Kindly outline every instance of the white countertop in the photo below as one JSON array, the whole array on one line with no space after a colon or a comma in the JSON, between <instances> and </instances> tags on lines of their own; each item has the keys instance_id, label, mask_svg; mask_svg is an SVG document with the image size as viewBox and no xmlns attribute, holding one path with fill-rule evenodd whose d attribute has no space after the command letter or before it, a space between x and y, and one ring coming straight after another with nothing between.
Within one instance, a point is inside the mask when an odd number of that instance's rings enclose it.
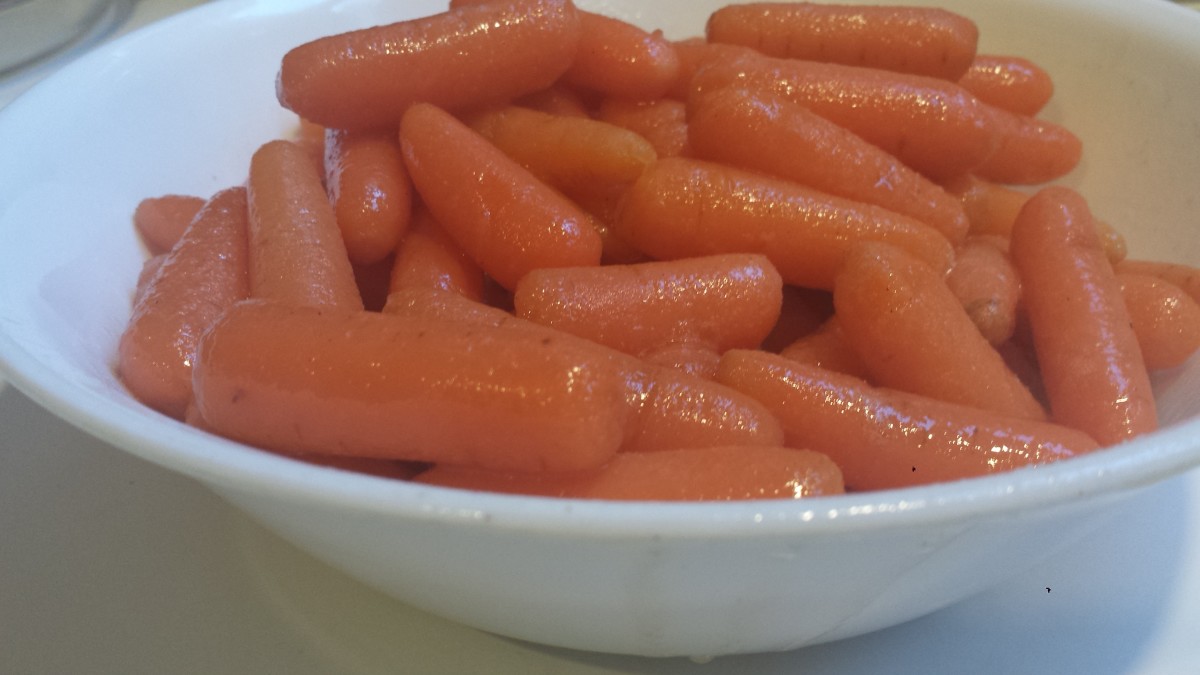
<instances>
[{"instance_id":1,"label":"white countertop","mask_svg":"<svg viewBox=\"0 0 1200 675\"><path fill-rule=\"evenodd\" d=\"M1200 670L1200 471L1152 487L1127 504L1106 527L1030 571L985 594L925 618L868 636L790 653L720 658L704 665L681 659L653 660L581 653L537 646L485 634L420 612L367 588L291 547L197 484L131 456L71 428L0 381L0 673L290 673L744 673L893 673L897 674L1080 673L1091 675L1182 675ZM140 0L122 32L196 5L197 1ZM0 83L0 106L53 69L54 63Z\"/></svg>"}]
</instances>

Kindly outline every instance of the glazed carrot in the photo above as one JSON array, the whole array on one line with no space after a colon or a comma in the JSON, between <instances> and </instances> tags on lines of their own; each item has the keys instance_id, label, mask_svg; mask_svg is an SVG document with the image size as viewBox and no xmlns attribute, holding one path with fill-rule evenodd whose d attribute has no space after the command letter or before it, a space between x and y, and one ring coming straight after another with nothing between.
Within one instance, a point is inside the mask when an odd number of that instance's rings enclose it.
<instances>
[{"instance_id":1,"label":"glazed carrot","mask_svg":"<svg viewBox=\"0 0 1200 675\"><path fill-rule=\"evenodd\" d=\"M565 116L572 116L585 118L591 116L589 109L581 96L576 92L562 85L555 85L548 88L525 95L514 100L514 104L551 114Z\"/></svg>"},{"instance_id":2,"label":"glazed carrot","mask_svg":"<svg viewBox=\"0 0 1200 675\"><path fill-rule=\"evenodd\" d=\"M981 408L1017 418L1045 419L1045 412L976 327L960 303L942 279L942 275L900 249L884 244L862 244L847 259L834 287L834 308L844 336L867 368L875 384L960 404Z\"/></svg>"},{"instance_id":3,"label":"glazed carrot","mask_svg":"<svg viewBox=\"0 0 1200 675\"><path fill-rule=\"evenodd\" d=\"M1079 194L1066 187L1047 187L1035 194L1021 211L1013 228L1009 251L1022 283L1022 302L1027 314L1053 420L1086 432L1102 444L1113 444L1157 428L1157 413L1147 371L1116 278L1097 237L1089 206Z\"/></svg>"},{"instance_id":4,"label":"glazed carrot","mask_svg":"<svg viewBox=\"0 0 1200 675\"><path fill-rule=\"evenodd\" d=\"M302 148L291 141L278 140L265 143L253 155L247 184L250 216L249 243L250 293L252 297L291 303L336 306L351 309L362 309L363 305L335 216L316 168Z\"/></svg>"},{"instance_id":5,"label":"glazed carrot","mask_svg":"<svg viewBox=\"0 0 1200 675\"><path fill-rule=\"evenodd\" d=\"M296 128L290 139L299 146L311 157L314 164L318 168L323 180L325 176L326 135L327 131L325 127L310 121L300 118Z\"/></svg>"},{"instance_id":6,"label":"glazed carrot","mask_svg":"<svg viewBox=\"0 0 1200 675\"><path fill-rule=\"evenodd\" d=\"M629 354L638 355L674 342L695 342L720 352L733 347L758 347L779 318L782 299L782 279L765 256L750 254L726 254L624 265L533 270L518 283L513 296L517 316L591 340Z\"/></svg>"},{"instance_id":7,"label":"glazed carrot","mask_svg":"<svg viewBox=\"0 0 1200 675\"><path fill-rule=\"evenodd\" d=\"M800 338L818 329L833 313L831 294L826 291L785 285L779 321L762 343L761 348L776 353Z\"/></svg>"},{"instance_id":8,"label":"glazed carrot","mask_svg":"<svg viewBox=\"0 0 1200 675\"><path fill-rule=\"evenodd\" d=\"M172 251L162 258L134 306L132 315L119 341L117 370L122 381L137 399L164 414L181 420L192 397L191 385L194 356L200 335L217 319L226 308L247 295L247 202L244 188L232 188L216 193L202 208Z\"/></svg>"},{"instance_id":9,"label":"glazed carrot","mask_svg":"<svg viewBox=\"0 0 1200 675\"><path fill-rule=\"evenodd\" d=\"M867 367L847 341L839 321L835 315L826 320L818 329L798 339L780 351L779 355L789 360L865 379L869 377Z\"/></svg>"},{"instance_id":10,"label":"glazed carrot","mask_svg":"<svg viewBox=\"0 0 1200 675\"><path fill-rule=\"evenodd\" d=\"M753 50L742 46L709 42L703 37L693 37L676 41L672 43L680 63L679 73L675 83L667 94L670 98L683 102L691 96L693 76L702 65L710 61L737 58Z\"/></svg>"},{"instance_id":11,"label":"glazed carrot","mask_svg":"<svg viewBox=\"0 0 1200 675\"><path fill-rule=\"evenodd\" d=\"M721 354L709 345L686 341L679 341L653 348L640 354L640 358L647 364L670 368L705 379L712 379L715 375Z\"/></svg>"},{"instance_id":12,"label":"glazed carrot","mask_svg":"<svg viewBox=\"0 0 1200 675\"><path fill-rule=\"evenodd\" d=\"M994 346L999 345L1011 338L1015 329L1021 282L1007 255L1007 241L994 236L977 235L970 237L956 248L955 260L945 279L946 285L958 300L983 337Z\"/></svg>"},{"instance_id":13,"label":"glazed carrot","mask_svg":"<svg viewBox=\"0 0 1200 675\"><path fill-rule=\"evenodd\" d=\"M701 93L688 101L688 134L693 156L767 173L845 198L876 205L911 217L934 227L954 243L961 241L969 226L960 202L941 188L888 153L804 107L772 92L752 92L744 89L726 88Z\"/></svg>"},{"instance_id":14,"label":"glazed carrot","mask_svg":"<svg viewBox=\"0 0 1200 675\"><path fill-rule=\"evenodd\" d=\"M1147 369L1167 369L1182 365L1200 346L1200 305L1180 288L1155 276L1118 271L1117 275L1125 305L1129 312L1133 329Z\"/></svg>"},{"instance_id":15,"label":"glazed carrot","mask_svg":"<svg viewBox=\"0 0 1200 675\"><path fill-rule=\"evenodd\" d=\"M133 223L143 243L152 255L167 252L175 245L196 214L204 205L206 200L200 197L188 195L168 194L144 199L139 202L133 214Z\"/></svg>"},{"instance_id":16,"label":"glazed carrot","mask_svg":"<svg viewBox=\"0 0 1200 675\"><path fill-rule=\"evenodd\" d=\"M624 186L635 179L658 157L651 144L638 134L617 125L589 118L555 115L517 106L507 106L471 116L468 120L469 126L540 179L569 195L600 190L612 185Z\"/></svg>"},{"instance_id":17,"label":"glazed carrot","mask_svg":"<svg viewBox=\"0 0 1200 675\"><path fill-rule=\"evenodd\" d=\"M706 37L713 42L745 45L772 56L868 67L956 80L966 72L974 58L979 35L978 27L967 17L937 8L898 6L868 6L794 2L761 2L726 6L713 12L707 22Z\"/></svg>"},{"instance_id":18,"label":"glazed carrot","mask_svg":"<svg viewBox=\"0 0 1200 675\"><path fill-rule=\"evenodd\" d=\"M958 79L958 83L982 101L991 105L1019 114L1032 116L1040 112L1053 95L1054 87L1052 79L1047 71L1032 61L1019 56L991 54L977 54L965 73Z\"/></svg>"},{"instance_id":19,"label":"glazed carrot","mask_svg":"<svg viewBox=\"0 0 1200 675\"><path fill-rule=\"evenodd\" d=\"M412 224L396 253L390 275L389 291L393 292L405 288L436 288L455 292L478 302L483 296L483 274L479 267L464 254L458 244L447 235L444 230L425 209L420 208L414 213Z\"/></svg>"},{"instance_id":20,"label":"glazed carrot","mask_svg":"<svg viewBox=\"0 0 1200 675\"><path fill-rule=\"evenodd\" d=\"M404 116L399 132L407 168L423 203L447 232L484 271L510 291L524 274L535 268L596 265L600 260L603 245L589 215L515 162L494 145L444 111L429 104L415 104Z\"/></svg>"},{"instance_id":21,"label":"glazed carrot","mask_svg":"<svg viewBox=\"0 0 1200 675\"><path fill-rule=\"evenodd\" d=\"M595 467L610 459L620 446L628 413L623 376L602 356L575 343L551 339L531 340L525 332L473 326L468 330L456 322L254 301L232 307L201 339L194 374L196 404L205 422L220 434L253 445L289 453L314 453L478 465L497 469L568 471Z\"/></svg>"},{"instance_id":22,"label":"glazed carrot","mask_svg":"<svg viewBox=\"0 0 1200 675\"><path fill-rule=\"evenodd\" d=\"M645 138L655 150L658 156L687 156L689 152L686 104L679 100L662 98L646 101L634 101L623 99L607 98L601 104L596 114L598 119L630 130Z\"/></svg>"},{"instance_id":23,"label":"glazed carrot","mask_svg":"<svg viewBox=\"0 0 1200 675\"><path fill-rule=\"evenodd\" d=\"M395 132L373 133L329 129L326 133L324 166L326 188L351 262L357 265L367 265L379 262L394 251L410 222L412 207L412 189Z\"/></svg>"},{"instance_id":24,"label":"glazed carrot","mask_svg":"<svg viewBox=\"0 0 1200 675\"><path fill-rule=\"evenodd\" d=\"M847 252L859 241L887 241L906 248L938 270L948 269L952 255L951 245L937 230L916 220L877 207L840 198L790 182L715 163L679 158L663 158L650 167L629 189L614 227L619 235L655 259L669 259L733 252L760 253L768 257L788 284L829 290Z\"/></svg>"},{"instance_id":25,"label":"glazed carrot","mask_svg":"<svg viewBox=\"0 0 1200 675\"><path fill-rule=\"evenodd\" d=\"M815 452L779 447L746 446L727 446L695 449L684 449L645 454L623 452L599 469L568 474L494 472L468 468L438 465L415 477L415 482L446 487L505 493L583 499L662 501L702 501L760 499L794 499L844 493L840 469L827 457Z\"/></svg>"},{"instance_id":26,"label":"glazed carrot","mask_svg":"<svg viewBox=\"0 0 1200 675\"><path fill-rule=\"evenodd\" d=\"M1200 303L1200 270L1190 265L1163 261L1136 259L1125 259L1116 264L1115 268L1117 272L1150 275L1161 279L1181 288L1194 300Z\"/></svg>"},{"instance_id":27,"label":"glazed carrot","mask_svg":"<svg viewBox=\"0 0 1200 675\"><path fill-rule=\"evenodd\" d=\"M1076 456L1094 449L1097 443L1080 431L1043 421L1008 417L979 409L880 387L873 387L858 378L787 360L781 356L753 350L732 350L723 354L717 380L755 397L777 416L785 430L785 444L791 447L805 447L827 454L843 470L847 491L896 488L985 475Z\"/></svg>"},{"instance_id":28,"label":"glazed carrot","mask_svg":"<svg viewBox=\"0 0 1200 675\"><path fill-rule=\"evenodd\" d=\"M647 364L639 359L555 329L524 320L499 309L468 300L454 293L432 289L405 289L392 294L383 312L418 319L434 318L455 322L461 325L503 328L525 333L531 343L546 340L571 343L607 357L615 370L624 373L626 402L631 414L621 448L622 452L644 452L687 447L702 447L716 445L776 445L782 443L782 432L778 423L763 406L749 397L724 386L675 369Z\"/></svg>"},{"instance_id":29,"label":"glazed carrot","mask_svg":"<svg viewBox=\"0 0 1200 675\"><path fill-rule=\"evenodd\" d=\"M993 152L973 170L979 177L1001 183L1031 185L1046 183L1066 175L1077 165L1082 155L1082 142L1070 130L1052 122L1029 116L1015 114L999 108L991 107L993 126L997 132L997 142Z\"/></svg>"},{"instance_id":30,"label":"glazed carrot","mask_svg":"<svg viewBox=\"0 0 1200 675\"><path fill-rule=\"evenodd\" d=\"M574 61L561 79L566 84L591 90L606 96L643 100L663 97L678 79L680 63L671 43L659 31L649 32L622 20L590 12L579 11L580 37Z\"/></svg>"},{"instance_id":31,"label":"glazed carrot","mask_svg":"<svg viewBox=\"0 0 1200 675\"><path fill-rule=\"evenodd\" d=\"M408 106L420 101L451 109L466 109L501 103L549 87L568 69L574 58L580 37L579 18L569 0L507 0L457 8L440 14L325 37L298 46L284 55L276 86L279 103L306 119L330 127L355 130L395 128Z\"/></svg>"},{"instance_id":32,"label":"glazed carrot","mask_svg":"<svg viewBox=\"0 0 1200 675\"><path fill-rule=\"evenodd\" d=\"M970 171L992 154L997 132L991 109L953 81L861 67L768 57L745 52L731 59L721 54L705 60L692 79L693 90L701 92L728 87L771 92L784 97L841 126L900 159L903 163L935 180Z\"/></svg>"},{"instance_id":33,"label":"glazed carrot","mask_svg":"<svg viewBox=\"0 0 1200 675\"><path fill-rule=\"evenodd\" d=\"M159 253L147 258L140 269L135 285L132 302L132 306L137 306L151 285L150 283L159 269L168 257L168 253Z\"/></svg>"}]
</instances>

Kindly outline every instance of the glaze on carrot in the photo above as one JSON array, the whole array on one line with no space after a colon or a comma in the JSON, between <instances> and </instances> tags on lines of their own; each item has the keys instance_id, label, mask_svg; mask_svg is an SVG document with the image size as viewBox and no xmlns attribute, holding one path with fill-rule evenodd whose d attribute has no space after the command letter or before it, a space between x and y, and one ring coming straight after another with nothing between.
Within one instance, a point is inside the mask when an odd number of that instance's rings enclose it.
<instances>
[{"instance_id":1,"label":"glaze on carrot","mask_svg":"<svg viewBox=\"0 0 1200 675\"><path fill-rule=\"evenodd\" d=\"M806 108L775 93L726 88L695 95L688 103L688 125L689 143L693 156L767 173L849 199L872 204L906 215L932 226L953 243L963 240L969 225L961 203L944 190L885 151Z\"/></svg>"},{"instance_id":2,"label":"glaze on carrot","mask_svg":"<svg viewBox=\"0 0 1200 675\"><path fill-rule=\"evenodd\" d=\"M1190 265L1179 263L1164 261L1140 259L1125 259L1114 265L1117 272L1150 275L1161 279L1181 288L1196 301L1200 304L1200 269Z\"/></svg>"},{"instance_id":3,"label":"glaze on carrot","mask_svg":"<svg viewBox=\"0 0 1200 675\"><path fill-rule=\"evenodd\" d=\"M985 103L1019 114L1033 116L1040 112L1053 95L1054 87L1052 79L1048 72L1037 64L1025 58L1012 55L986 54L976 54L972 64L958 80L959 84Z\"/></svg>"},{"instance_id":4,"label":"glaze on carrot","mask_svg":"<svg viewBox=\"0 0 1200 675\"><path fill-rule=\"evenodd\" d=\"M226 312L201 340L194 375L196 403L205 422L220 434L254 445L289 453L310 453L453 463L526 471L568 471L596 467L611 458L621 444L628 411L624 379L601 354L548 336L530 341L528 333L446 321L255 301L239 304Z\"/></svg>"},{"instance_id":5,"label":"glaze on carrot","mask_svg":"<svg viewBox=\"0 0 1200 675\"><path fill-rule=\"evenodd\" d=\"M192 396L193 361L201 334L230 306L247 295L247 202L244 188L232 188L219 192L206 202L175 247L154 266L152 275L140 293L118 345L118 375L136 399L164 414L182 420Z\"/></svg>"},{"instance_id":6,"label":"glaze on carrot","mask_svg":"<svg viewBox=\"0 0 1200 675\"><path fill-rule=\"evenodd\" d=\"M690 155L686 103L670 98L636 101L624 99L608 98L602 101L596 113L597 119L628 129L645 138L654 149L659 157Z\"/></svg>"},{"instance_id":7,"label":"glaze on carrot","mask_svg":"<svg viewBox=\"0 0 1200 675\"><path fill-rule=\"evenodd\" d=\"M570 0L507 0L457 8L440 14L320 38L294 48L284 55L276 84L279 102L302 117L328 127L354 130L395 128L407 108L418 101L452 109L467 109L503 103L550 86L572 65L580 37L579 18Z\"/></svg>"},{"instance_id":8,"label":"glaze on carrot","mask_svg":"<svg viewBox=\"0 0 1200 675\"><path fill-rule=\"evenodd\" d=\"M326 188L351 262L356 265L369 265L381 261L393 252L409 225L412 209L412 189L395 131L380 133L356 133L330 128L326 131L324 163Z\"/></svg>"},{"instance_id":9,"label":"glaze on carrot","mask_svg":"<svg viewBox=\"0 0 1200 675\"><path fill-rule=\"evenodd\" d=\"M425 208L418 208L413 216L412 225L397 250L392 264L389 282L389 293L406 288L433 288L456 292L477 302L483 298L484 276L480 269L445 232Z\"/></svg>"},{"instance_id":10,"label":"glaze on carrot","mask_svg":"<svg viewBox=\"0 0 1200 675\"><path fill-rule=\"evenodd\" d=\"M1016 418L881 387L873 387L858 378L791 361L783 357L756 350L732 350L724 354L716 379L758 399L780 420L785 432L786 446L804 447L827 454L843 471L847 491L897 488L987 475L1076 456L1096 449L1095 441L1080 431L1043 421Z\"/></svg>"},{"instance_id":11,"label":"glaze on carrot","mask_svg":"<svg viewBox=\"0 0 1200 675\"><path fill-rule=\"evenodd\" d=\"M529 270L545 267L598 265L603 245L590 216L477 133L441 109L425 104L416 104L405 115L399 132L408 171L426 207L464 251L491 277L510 291Z\"/></svg>"},{"instance_id":12,"label":"glaze on carrot","mask_svg":"<svg viewBox=\"0 0 1200 675\"><path fill-rule=\"evenodd\" d=\"M323 305L362 310L363 305L334 211L316 168L302 148L291 141L277 140L264 144L252 156L247 184L250 216L249 243L250 293L252 297L296 304Z\"/></svg>"},{"instance_id":13,"label":"glaze on carrot","mask_svg":"<svg viewBox=\"0 0 1200 675\"><path fill-rule=\"evenodd\" d=\"M180 238L194 217L206 203L205 198L189 195L168 194L156 197L145 198L138 203L133 215L133 224L143 243L152 255L164 253L170 250Z\"/></svg>"},{"instance_id":14,"label":"glaze on carrot","mask_svg":"<svg viewBox=\"0 0 1200 675\"><path fill-rule=\"evenodd\" d=\"M1066 187L1046 187L1030 198L1014 224L1009 251L1021 279L1023 305L1027 314L1053 420L1088 433L1101 444L1110 445L1157 429L1157 412L1147 370L1115 275L1099 241L1088 204L1079 194Z\"/></svg>"},{"instance_id":15,"label":"glaze on carrot","mask_svg":"<svg viewBox=\"0 0 1200 675\"><path fill-rule=\"evenodd\" d=\"M1152 275L1116 272L1125 304L1129 312L1133 329L1147 368L1157 370L1173 368L1183 364L1200 346L1200 305L1177 286Z\"/></svg>"},{"instance_id":16,"label":"glaze on carrot","mask_svg":"<svg viewBox=\"0 0 1200 675\"><path fill-rule=\"evenodd\" d=\"M846 339L839 320L836 315L830 317L814 331L799 338L779 351L779 355L789 360L865 379L870 377L867 367Z\"/></svg>"},{"instance_id":17,"label":"glaze on carrot","mask_svg":"<svg viewBox=\"0 0 1200 675\"><path fill-rule=\"evenodd\" d=\"M779 447L747 446L725 446L646 453L621 453L599 469L567 474L495 472L467 468L438 465L416 476L415 482L446 487L503 493L579 499L661 501L721 501L755 499L794 499L844 493L840 469L827 457L816 452Z\"/></svg>"},{"instance_id":18,"label":"glaze on carrot","mask_svg":"<svg viewBox=\"0 0 1200 675\"><path fill-rule=\"evenodd\" d=\"M992 153L972 171L981 178L1004 184L1035 185L1049 182L1064 176L1077 166L1083 151L1082 141L1067 128L1049 121L1029 116L1015 114L1002 109L989 106L997 141Z\"/></svg>"},{"instance_id":19,"label":"glaze on carrot","mask_svg":"<svg viewBox=\"0 0 1200 675\"><path fill-rule=\"evenodd\" d=\"M978 235L970 237L956 248L954 263L945 277L945 284L958 300L983 337L994 346L1002 344L1013 336L1016 327L1020 289L1020 280L1007 254L1007 240L998 237Z\"/></svg>"},{"instance_id":20,"label":"glaze on carrot","mask_svg":"<svg viewBox=\"0 0 1200 675\"><path fill-rule=\"evenodd\" d=\"M974 59L979 33L976 24L967 17L939 8L907 6L868 6L797 2L759 2L724 6L712 13L706 24L706 35L709 41L747 46L771 56L875 68L955 80L965 73Z\"/></svg>"},{"instance_id":21,"label":"glaze on carrot","mask_svg":"<svg viewBox=\"0 0 1200 675\"><path fill-rule=\"evenodd\" d=\"M977 328L939 273L900 249L883 244L863 244L850 255L836 281L833 297L835 312L845 338L867 368L875 384L1020 418L1044 419L1046 413Z\"/></svg>"},{"instance_id":22,"label":"glaze on carrot","mask_svg":"<svg viewBox=\"0 0 1200 675\"><path fill-rule=\"evenodd\" d=\"M879 207L840 198L791 182L715 163L681 158L663 158L647 169L628 191L614 227L620 236L655 259L672 259L735 252L763 254L773 263L786 283L829 290L847 252L857 243L865 241L886 241L910 251L936 269L947 270L953 254L948 240L931 226Z\"/></svg>"},{"instance_id":23,"label":"glaze on carrot","mask_svg":"<svg viewBox=\"0 0 1200 675\"><path fill-rule=\"evenodd\" d=\"M680 64L671 42L664 38L660 30L651 32L619 19L590 12L579 11L580 37L574 60L561 79L567 85L596 92L602 95L637 100L655 99L664 96L676 82L679 75Z\"/></svg>"}]
</instances>

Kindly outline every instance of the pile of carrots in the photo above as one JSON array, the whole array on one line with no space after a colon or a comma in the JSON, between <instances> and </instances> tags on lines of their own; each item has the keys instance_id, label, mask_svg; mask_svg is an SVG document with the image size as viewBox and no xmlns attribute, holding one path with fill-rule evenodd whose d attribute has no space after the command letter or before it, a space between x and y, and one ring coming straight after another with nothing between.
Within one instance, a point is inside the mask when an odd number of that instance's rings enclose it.
<instances>
[{"instance_id":1,"label":"pile of carrots","mask_svg":"<svg viewBox=\"0 0 1200 675\"><path fill-rule=\"evenodd\" d=\"M1158 426L1149 372L1180 366L1200 345L1200 276L1188 266L1128 259L1119 231L1094 217L1082 195L1054 183L1078 163L1083 145L1068 129L1037 116L1054 91L1049 74L1025 58L977 53L978 29L970 19L941 9L794 3L734 4L712 13L701 37L675 41L620 20L578 9L568 0L453 0L441 14L320 38L284 55L276 84L279 102L301 118L295 136L269 140L253 154L245 182L207 197L171 194L146 198L133 217L150 253L119 348L118 373L133 395L158 411L228 438L304 460L436 485L577 498L668 500L795 498L956 480L1075 456L1150 432Z\"/></svg>"}]
</instances>

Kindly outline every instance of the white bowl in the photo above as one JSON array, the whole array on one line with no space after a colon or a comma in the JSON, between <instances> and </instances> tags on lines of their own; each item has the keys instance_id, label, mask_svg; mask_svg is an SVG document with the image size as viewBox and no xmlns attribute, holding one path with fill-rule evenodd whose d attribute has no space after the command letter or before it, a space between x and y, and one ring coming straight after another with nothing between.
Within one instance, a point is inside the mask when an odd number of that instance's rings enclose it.
<instances>
[{"instance_id":1,"label":"white bowl","mask_svg":"<svg viewBox=\"0 0 1200 675\"><path fill-rule=\"evenodd\" d=\"M231 0L207 5L112 43L66 68L0 112L0 367L13 384L64 419L140 457L194 477L300 547L411 605L492 632L558 646L641 655L706 655L790 649L876 630L935 611L1015 575L1106 521L1107 508L1146 485L1200 464L1200 359L1156 380L1164 429L1119 447L1063 463L951 484L799 501L661 505L522 498L424 487L298 463L222 440L154 414L133 401L113 375L112 360L143 254L129 221L134 205L145 196L174 192L206 195L243 180L250 155L259 144L289 131L296 120L275 102L273 83L280 57L289 47L322 34L439 11L441 2ZM1046 114L1078 131L1087 146L1084 163L1067 181L1089 197L1095 211L1124 231L1136 256L1200 264L1194 184L1200 179L1200 16L1159 0L947 0L939 3L973 17L982 29L982 51L1025 54L1051 69L1059 89ZM698 34L718 0L664 2L580 2L581 6L623 16L678 38Z\"/></svg>"}]
</instances>

